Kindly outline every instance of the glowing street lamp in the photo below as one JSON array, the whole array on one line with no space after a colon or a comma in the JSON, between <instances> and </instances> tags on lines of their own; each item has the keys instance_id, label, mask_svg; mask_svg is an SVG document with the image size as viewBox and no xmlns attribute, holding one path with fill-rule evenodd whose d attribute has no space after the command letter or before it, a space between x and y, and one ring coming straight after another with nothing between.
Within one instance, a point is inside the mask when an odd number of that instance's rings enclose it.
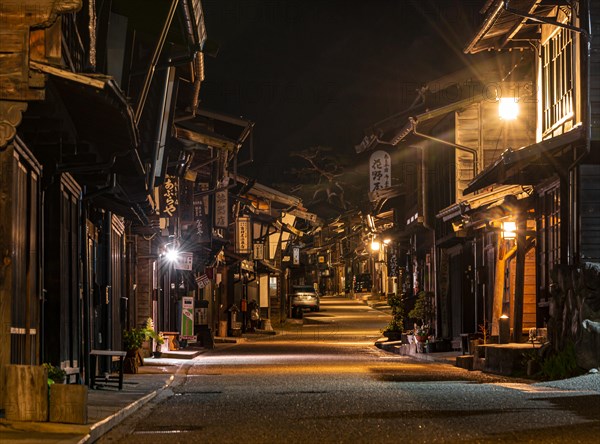
<instances>
[{"instance_id":1,"label":"glowing street lamp","mask_svg":"<svg viewBox=\"0 0 600 444\"><path fill-rule=\"evenodd\" d=\"M502 238L507 239L515 239L516 235L516 222L512 221L506 221L502 222Z\"/></svg>"},{"instance_id":2,"label":"glowing street lamp","mask_svg":"<svg viewBox=\"0 0 600 444\"><path fill-rule=\"evenodd\" d=\"M170 249L165 253L165 257L169 262L173 263L177 261L179 254L179 252L175 249Z\"/></svg>"},{"instance_id":3,"label":"glowing street lamp","mask_svg":"<svg viewBox=\"0 0 600 444\"><path fill-rule=\"evenodd\" d=\"M507 98L499 98L499 115L500 119L505 120L514 120L518 117L519 113L519 104L516 98L509 97Z\"/></svg>"},{"instance_id":4,"label":"glowing street lamp","mask_svg":"<svg viewBox=\"0 0 600 444\"><path fill-rule=\"evenodd\" d=\"M381 245L379 241L373 240L371 243L371 250L374 252L379 251L381 247Z\"/></svg>"}]
</instances>

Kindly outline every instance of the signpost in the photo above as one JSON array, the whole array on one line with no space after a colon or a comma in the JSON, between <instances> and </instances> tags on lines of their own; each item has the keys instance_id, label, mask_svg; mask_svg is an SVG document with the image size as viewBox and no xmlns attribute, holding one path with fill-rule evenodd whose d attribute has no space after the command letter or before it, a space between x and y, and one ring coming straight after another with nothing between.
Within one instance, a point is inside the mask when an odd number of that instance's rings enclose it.
<instances>
[{"instance_id":1,"label":"signpost","mask_svg":"<svg viewBox=\"0 0 600 444\"><path fill-rule=\"evenodd\" d=\"M181 325L180 338L184 340L191 340L196 339L194 332L194 322L193 318L194 312L194 297L183 297L182 302Z\"/></svg>"}]
</instances>

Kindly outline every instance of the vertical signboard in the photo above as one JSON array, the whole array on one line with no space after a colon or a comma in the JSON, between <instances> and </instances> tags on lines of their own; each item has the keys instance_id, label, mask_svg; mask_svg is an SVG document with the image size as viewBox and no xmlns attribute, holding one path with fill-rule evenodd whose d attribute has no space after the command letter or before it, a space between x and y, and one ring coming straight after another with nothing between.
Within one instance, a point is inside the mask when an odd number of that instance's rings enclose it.
<instances>
[{"instance_id":1,"label":"vertical signboard","mask_svg":"<svg viewBox=\"0 0 600 444\"><path fill-rule=\"evenodd\" d=\"M253 259L256 260L263 260L264 258L264 244L262 243L254 243L253 246Z\"/></svg>"},{"instance_id":2,"label":"vertical signboard","mask_svg":"<svg viewBox=\"0 0 600 444\"><path fill-rule=\"evenodd\" d=\"M391 186L391 159L389 154L384 151L376 151L370 156L369 163L370 193L378 190L388 188Z\"/></svg>"},{"instance_id":3,"label":"vertical signboard","mask_svg":"<svg viewBox=\"0 0 600 444\"><path fill-rule=\"evenodd\" d=\"M194 322L193 318L194 310L194 297L182 297L181 327L180 338L186 340L195 339L194 332Z\"/></svg>"},{"instance_id":4,"label":"vertical signboard","mask_svg":"<svg viewBox=\"0 0 600 444\"><path fill-rule=\"evenodd\" d=\"M251 241L252 237L251 228L251 222L249 217L244 216L242 217L238 217L236 221L236 237L235 252L239 254L248 254L252 252L252 245Z\"/></svg>"},{"instance_id":5,"label":"vertical signboard","mask_svg":"<svg viewBox=\"0 0 600 444\"><path fill-rule=\"evenodd\" d=\"M207 242L210 240L209 235L209 227L207 219L205 214L204 201L203 197L194 197L194 208L193 206L194 213L193 218L194 216L195 235L197 236L198 242Z\"/></svg>"},{"instance_id":6,"label":"vertical signboard","mask_svg":"<svg viewBox=\"0 0 600 444\"><path fill-rule=\"evenodd\" d=\"M300 265L300 247L296 246L293 246L292 249L292 261L293 265Z\"/></svg>"},{"instance_id":7,"label":"vertical signboard","mask_svg":"<svg viewBox=\"0 0 600 444\"><path fill-rule=\"evenodd\" d=\"M228 189L223 189L216 192L215 195L215 227L220 228L227 228L229 223L228 214ZM225 187L228 181L227 179L221 183L220 187Z\"/></svg>"},{"instance_id":8,"label":"vertical signboard","mask_svg":"<svg viewBox=\"0 0 600 444\"><path fill-rule=\"evenodd\" d=\"M161 187L160 196L160 211L161 217L170 218L176 214L179 203L179 188L178 177L167 175L165 179L164 183Z\"/></svg>"},{"instance_id":9,"label":"vertical signboard","mask_svg":"<svg viewBox=\"0 0 600 444\"><path fill-rule=\"evenodd\" d=\"M194 182L187 180L182 180L179 184L179 209L180 207L179 213L182 223L187 224L193 223L194 219Z\"/></svg>"}]
</instances>

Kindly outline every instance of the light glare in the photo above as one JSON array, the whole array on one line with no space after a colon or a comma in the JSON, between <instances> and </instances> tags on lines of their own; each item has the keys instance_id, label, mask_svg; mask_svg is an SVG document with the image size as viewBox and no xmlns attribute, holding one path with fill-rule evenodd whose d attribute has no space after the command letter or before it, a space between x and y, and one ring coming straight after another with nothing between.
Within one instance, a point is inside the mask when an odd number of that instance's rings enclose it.
<instances>
[{"instance_id":1,"label":"light glare","mask_svg":"<svg viewBox=\"0 0 600 444\"><path fill-rule=\"evenodd\" d=\"M502 237L505 239L514 239L516 236L516 222L512 221L506 221L502 223Z\"/></svg>"},{"instance_id":2,"label":"light glare","mask_svg":"<svg viewBox=\"0 0 600 444\"><path fill-rule=\"evenodd\" d=\"M519 105L516 98L499 98L499 115L502 120L514 120L518 117L519 113Z\"/></svg>"},{"instance_id":3,"label":"light glare","mask_svg":"<svg viewBox=\"0 0 600 444\"><path fill-rule=\"evenodd\" d=\"M175 262L176 261L178 257L178 253L176 250L172 249L167 251L165 256L167 260L171 262Z\"/></svg>"}]
</instances>

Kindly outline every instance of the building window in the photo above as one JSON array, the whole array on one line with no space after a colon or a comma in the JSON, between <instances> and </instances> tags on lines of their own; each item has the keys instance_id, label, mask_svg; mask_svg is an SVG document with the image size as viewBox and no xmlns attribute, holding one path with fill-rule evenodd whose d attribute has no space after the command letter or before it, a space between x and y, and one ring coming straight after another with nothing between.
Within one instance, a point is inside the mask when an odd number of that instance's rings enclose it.
<instances>
[{"instance_id":1,"label":"building window","mask_svg":"<svg viewBox=\"0 0 600 444\"><path fill-rule=\"evenodd\" d=\"M550 272L560 261L560 188L556 186L544 194L541 199L541 209L539 221L539 238L540 246L539 250L540 256L540 287L547 291L550 283Z\"/></svg>"},{"instance_id":2,"label":"building window","mask_svg":"<svg viewBox=\"0 0 600 444\"><path fill-rule=\"evenodd\" d=\"M573 74L573 41L572 32L564 28L558 28L557 32L542 46L542 90L543 112L542 130L544 136L573 116L574 81Z\"/></svg>"}]
</instances>

